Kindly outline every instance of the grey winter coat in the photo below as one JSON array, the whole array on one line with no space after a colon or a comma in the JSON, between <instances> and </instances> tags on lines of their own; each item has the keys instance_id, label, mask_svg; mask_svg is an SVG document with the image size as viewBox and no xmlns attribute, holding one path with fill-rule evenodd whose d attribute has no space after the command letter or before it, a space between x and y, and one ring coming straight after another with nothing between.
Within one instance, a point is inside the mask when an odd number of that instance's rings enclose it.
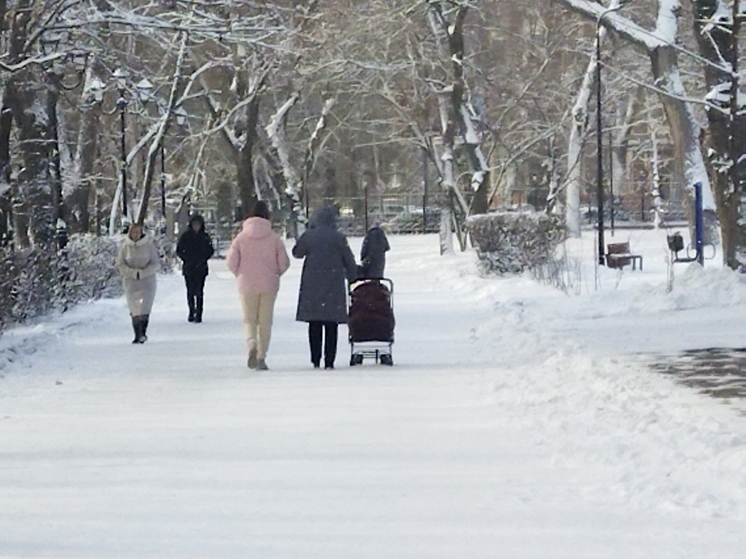
<instances>
[{"instance_id":1,"label":"grey winter coat","mask_svg":"<svg viewBox=\"0 0 746 559\"><path fill-rule=\"evenodd\" d=\"M361 278L383 278L386 258L385 254L390 248L387 238L384 232L380 227L374 226L367 233L363 241L361 251Z\"/></svg>"},{"instance_id":2,"label":"grey winter coat","mask_svg":"<svg viewBox=\"0 0 746 559\"><path fill-rule=\"evenodd\" d=\"M292 251L293 256L297 258L305 258L302 274L296 320L308 322L317 321L343 323L347 323L347 293L345 280L354 281L357 275L357 268L354 256L345 237L336 227L336 213L333 207L324 207L316 212L311 222L311 226L298 240Z\"/></svg>"},{"instance_id":3,"label":"grey winter coat","mask_svg":"<svg viewBox=\"0 0 746 559\"><path fill-rule=\"evenodd\" d=\"M124 291L131 316L147 315L151 312L156 290L156 274L159 263L158 251L154 240L150 237L145 235L137 241L133 241L128 235L124 240L120 248L116 262L116 266L122 278Z\"/></svg>"}]
</instances>

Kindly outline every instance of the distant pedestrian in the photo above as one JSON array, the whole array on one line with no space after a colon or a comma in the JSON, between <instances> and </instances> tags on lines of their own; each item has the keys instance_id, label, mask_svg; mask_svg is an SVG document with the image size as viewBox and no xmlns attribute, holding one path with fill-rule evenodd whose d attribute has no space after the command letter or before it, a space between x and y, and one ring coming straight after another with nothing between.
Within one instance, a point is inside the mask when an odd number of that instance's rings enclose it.
<instances>
[{"instance_id":1,"label":"distant pedestrian","mask_svg":"<svg viewBox=\"0 0 746 559\"><path fill-rule=\"evenodd\" d=\"M124 290L132 322L134 333L133 343L145 343L147 339L147 330L157 285L156 274L159 264L158 250L154 239L143 232L141 224L132 224L120 248L116 262L116 266L122 278Z\"/></svg>"},{"instance_id":2,"label":"distant pedestrian","mask_svg":"<svg viewBox=\"0 0 746 559\"><path fill-rule=\"evenodd\" d=\"M214 253L214 249L212 241L205 229L205 223L203 217L195 213L190 219L188 229L181 235L177 244L176 254L183 261L182 270L186 285L188 306L189 311L188 322L201 323L203 318L204 298L204 285L209 272L208 261Z\"/></svg>"},{"instance_id":3,"label":"distant pedestrian","mask_svg":"<svg viewBox=\"0 0 746 559\"><path fill-rule=\"evenodd\" d=\"M267 370L266 358L270 342L275 302L280 286L280 277L289 267L290 262L283 242L279 236L272 231L269 208L265 202L259 200L253 207L243 225L242 231L233 239L227 255L227 266L237 278L248 351L248 367L254 369Z\"/></svg>"},{"instance_id":4,"label":"distant pedestrian","mask_svg":"<svg viewBox=\"0 0 746 559\"><path fill-rule=\"evenodd\" d=\"M390 245L384 232L378 224L369 229L363 240L361 251L361 256L360 279L375 279L384 277L384 273L386 258L386 252L390 250Z\"/></svg>"},{"instance_id":5,"label":"distant pedestrian","mask_svg":"<svg viewBox=\"0 0 746 559\"><path fill-rule=\"evenodd\" d=\"M298 240L292 251L294 258L305 258L302 274L296 320L306 322L310 325L308 330L311 359L314 367L320 367L323 341L325 369L333 369L336 356L338 337L338 324L347 322L347 293L345 280L354 281L357 275L357 267L354 256L345 237L336 227L336 210L330 206L323 206L313 217L309 228Z\"/></svg>"}]
</instances>

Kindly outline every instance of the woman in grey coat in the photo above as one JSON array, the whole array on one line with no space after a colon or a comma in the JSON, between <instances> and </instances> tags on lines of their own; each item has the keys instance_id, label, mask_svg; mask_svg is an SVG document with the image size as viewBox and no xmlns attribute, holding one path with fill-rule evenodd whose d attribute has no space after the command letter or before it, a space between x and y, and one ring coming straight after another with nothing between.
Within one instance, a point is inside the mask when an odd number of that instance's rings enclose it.
<instances>
[{"instance_id":1,"label":"woman in grey coat","mask_svg":"<svg viewBox=\"0 0 746 559\"><path fill-rule=\"evenodd\" d=\"M338 324L347 322L347 292L345 280L354 281L358 272L354 256L345 237L336 227L336 210L330 206L325 206L316 212L312 219L310 227L298 240L292 251L293 256L297 258L305 258L302 274L296 320L309 323L309 342L312 362L314 367L320 367L323 337L325 369L333 369L336 355L338 336Z\"/></svg>"},{"instance_id":2,"label":"woman in grey coat","mask_svg":"<svg viewBox=\"0 0 746 559\"><path fill-rule=\"evenodd\" d=\"M132 321L135 336L132 343L143 343L148 340L146 334L156 290L156 274L159 263L158 251L154 240L143 233L141 225L132 224L120 248L116 262L116 266L122 278L124 290Z\"/></svg>"}]
</instances>

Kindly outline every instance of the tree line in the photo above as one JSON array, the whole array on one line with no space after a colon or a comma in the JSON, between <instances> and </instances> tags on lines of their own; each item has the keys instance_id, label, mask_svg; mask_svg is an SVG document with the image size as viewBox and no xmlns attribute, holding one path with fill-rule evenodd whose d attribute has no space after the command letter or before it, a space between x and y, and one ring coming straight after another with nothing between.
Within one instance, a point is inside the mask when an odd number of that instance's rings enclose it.
<instances>
[{"instance_id":1,"label":"tree line","mask_svg":"<svg viewBox=\"0 0 746 559\"><path fill-rule=\"evenodd\" d=\"M0 114L0 235L19 249L59 241L59 235L118 227L124 216L133 221L162 220L163 204L210 203L225 217L261 198L269 201L292 230L321 199L360 198L364 189L398 188L419 193L423 180L423 162L437 181L443 251L449 249L466 216L518 201L511 193L528 191L536 208L565 214L569 234L580 234L581 200L590 199L596 173L592 94L599 86L603 97L602 132L615 192L650 198L664 190L686 195L694 182L702 182L709 194L707 208L720 225L727 263L736 266L744 160L744 92L739 90L739 35L744 3L722 0L647 0L596 2L583 0L267 0L0 0L2 110ZM603 51L603 84L596 84L595 40Z\"/></svg>"}]
</instances>

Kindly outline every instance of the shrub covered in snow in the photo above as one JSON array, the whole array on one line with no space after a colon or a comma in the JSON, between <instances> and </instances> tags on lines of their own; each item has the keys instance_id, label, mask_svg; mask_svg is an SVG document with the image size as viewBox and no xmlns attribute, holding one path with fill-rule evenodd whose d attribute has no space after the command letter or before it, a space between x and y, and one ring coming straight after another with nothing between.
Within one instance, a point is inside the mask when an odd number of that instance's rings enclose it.
<instances>
[{"instance_id":1,"label":"shrub covered in snow","mask_svg":"<svg viewBox=\"0 0 746 559\"><path fill-rule=\"evenodd\" d=\"M55 247L38 247L15 252L8 247L0 248L0 330L11 324L19 323L52 311L64 311L78 302L105 297L121 295L121 282L114 266L119 243L113 238L76 235L71 237L67 246L63 251L57 251Z\"/></svg>"},{"instance_id":2,"label":"shrub covered in snow","mask_svg":"<svg viewBox=\"0 0 746 559\"><path fill-rule=\"evenodd\" d=\"M477 247L477 252L483 272L489 273L506 274L518 273L538 267L549 261L553 257L556 247L564 238L564 226L560 218L542 213L524 212L498 212L488 214L472 216L467 220L467 228Z\"/></svg>"}]
</instances>

